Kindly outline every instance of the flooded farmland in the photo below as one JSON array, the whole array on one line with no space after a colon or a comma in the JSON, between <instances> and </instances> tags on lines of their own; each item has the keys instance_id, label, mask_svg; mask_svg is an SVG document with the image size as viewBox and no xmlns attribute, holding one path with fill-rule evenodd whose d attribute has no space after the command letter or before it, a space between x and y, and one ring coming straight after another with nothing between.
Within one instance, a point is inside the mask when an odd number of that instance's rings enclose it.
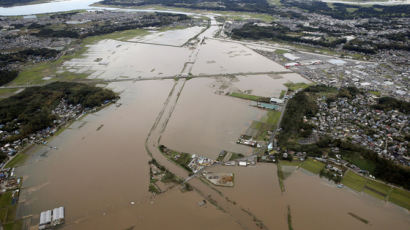
<instances>
[{"instance_id":1,"label":"flooded farmland","mask_svg":"<svg viewBox=\"0 0 410 230\"><path fill-rule=\"evenodd\" d=\"M43 210L60 205L64 205L69 213L66 222L72 224L97 216L108 214L129 206L130 201L141 202L151 197L147 190L148 182L148 156L145 151L144 146L146 135L152 123L172 85L172 80L167 81L130 83L116 83L109 86L119 90L127 89L121 94L120 107L111 106L99 112L92 114L77 122L62 134L49 142L49 146L57 147L56 150L44 147L38 151L26 165L18 168L18 173L24 177L24 189L21 194L20 211L20 216L31 214L38 214ZM99 125L104 125L101 129L97 131ZM150 103L146 103L147 98L150 98Z\"/></svg>"},{"instance_id":2,"label":"flooded farmland","mask_svg":"<svg viewBox=\"0 0 410 230\"><path fill-rule=\"evenodd\" d=\"M89 78L94 79L96 78L101 79L110 80L131 78L136 79L145 78L168 77L172 78L181 73L185 63L191 53L190 49L177 47L146 44L130 42L123 42L115 40L104 40L91 46L84 58L74 59L64 64L64 69L71 72L80 73L90 73Z\"/></svg>"},{"instance_id":3,"label":"flooded farmland","mask_svg":"<svg viewBox=\"0 0 410 230\"><path fill-rule=\"evenodd\" d=\"M240 73L249 73L272 72L289 72L284 67L258 54L252 50L238 43L221 41L212 39L207 39L204 44L200 49L197 60L193 67L192 74L197 75L227 74Z\"/></svg>"},{"instance_id":4,"label":"flooded farmland","mask_svg":"<svg viewBox=\"0 0 410 230\"><path fill-rule=\"evenodd\" d=\"M248 154L251 153L251 148L241 145L236 144L237 139L250 125L253 120L259 120L266 112L250 106L248 101L216 94L217 89L212 88L213 79L209 78L195 78L187 82L181 95L178 103L161 140L163 144L171 148L185 152L199 154L215 159L221 150L226 150Z\"/></svg>"},{"instance_id":5,"label":"flooded farmland","mask_svg":"<svg viewBox=\"0 0 410 230\"><path fill-rule=\"evenodd\" d=\"M396 229L407 229L410 225L410 220L408 211L388 203L363 194L359 194L347 188L340 189L317 176L309 175L299 170L291 175L285 182L286 190L284 197L290 206L292 215L293 225L295 229L333 229L337 230L348 229L388 229L392 226ZM368 225L354 218L348 214L349 212L367 220Z\"/></svg>"},{"instance_id":6,"label":"flooded farmland","mask_svg":"<svg viewBox=\"0 0 410 230\"><path fill-rule=\"evenodd\" d=\"M150 43L157 44L175 46L181 46L185 43L187 42L187 38L192 38L198 34L205 29L205 27L196 26L183 29L178 29L167 31L161 32L157 32L147 35L143 37L139 37L132 39L128 41L135 42Z\"/></svg>"},{"instance_id":7,"label":"flooded farmland","mask_svg":"<svg viewBox=\"0 0 410 230\"><path fill-rule=\"evenodd\" d=\"M18 211L20 217L32 215L32 221L37 222L41 211L58 206L65 206L67 218L63 229L225 229L288 229L287 214L290 205L294 229L384 229L393 224L400 230L409 226L409 213L397 207L356 194L347 189L337 189L334 185L298 170L285 180L286 192L281 192L278 182L276 164L259 164L249 167L227 167L219 166L209 169L218 172L229 172L235 174L235 187L225 188L207 185L195 176L189 182L196 190L182 193L178 186L156 196L149 192L150 176L149 160L160 155L158 148L160 144L176 150L200 155L215 159L222 149L250 155L252 151L250 147L236 144L237 138L247 130L254 120L260 120L268 112L249 105L250 101L227 96L232 91L246 91L257 96L278 97L286 88L283 84L289 82L310 82L239 43L210 39L220 26L214 24L197 39L207 38L194 46L180 46L201 31L202 27L156 32L127 41L103 40L90 46L84 56L64 63L65 70L77 73L88 73L90 79L111 80L107 87L120 93L121 98L116 105L109 106L74 123L60 135L52 139L47 145L34 149L25 165L18 168L17 173L25 178ZM159 160L172 172L183 179L188 178L188 173L165 158ZM367 225L348 215L349 211L370 221ZM185 71L190 78L175 78ZM205 198L214 202L199 205ZM193 69L186 68L188 61ZM129 78L135 81L121 81ZM162 79L167 77L176 79Z\"/></svg>"}]
</instances>

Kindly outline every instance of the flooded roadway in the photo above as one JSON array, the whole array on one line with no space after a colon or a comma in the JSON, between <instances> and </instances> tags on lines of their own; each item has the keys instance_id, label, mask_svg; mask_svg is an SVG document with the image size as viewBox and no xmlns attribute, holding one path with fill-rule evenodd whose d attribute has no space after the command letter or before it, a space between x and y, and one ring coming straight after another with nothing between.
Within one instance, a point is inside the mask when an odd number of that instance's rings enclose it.
<instances>
[{"instance_id":1,"label":"flooded roadway","mask_svg":"<svg viewBox=\"0 0 410 230\"><path fill-rule=\"evenodd\" d=\"M250 152L249 148L237 145L233 142L253 120L258 120L265 112L249 106L248 102L227 96L218 92L225 89L224 83L219 84L218 79L223 77L202 78L111 83L107 86L121 93L120 107L111 106L75 122L72 126L50 142L57 150L44 147L36 149L25 165L17 169L17 174L25 177L18 212L19 217L32 215L34 224L41 211L62 205L66 207L67 220L62 229L158 229L166 227L172 229L259 229L258 225L266 229L287 229L287 205L291 206L293 226L297 229L342 229L382 229L388 225L403 229L409 226L408 212L394 206L381 205L379 201L364 199L346 189L338 190L316 177L308 176L298 170L286 180L287 193L280 193L276 176L276 166L263 164L248 168L230 167L218 167L211 170L234 172L236 184L233 188L213 188L196 177L189 182L197 191L181 193L177 188L155 197L148 192L149 170L147 162L150 158L149 154L181 178L186 178L188 173L162 156L158 149L159 144L165 144L177 150L201 154L213 158L222 149L245 152ZM170 47L141 44L108 40L93 45L83 59L73 60L65 65L69 70L91 72L91 78L115 79L121 76L133 78L153 77L167 74L177 76L183 72L201 75L233 74L239 77L228 86L260 93L278 95L287 81L302 82L306 81L295 73L285 74L282 67L239 44L206 39L204 44L196 47ZM352 212L369 220L371 225L365 225L345 213ZM204 199L215 201L217 207L210 204L201 208L196 203ZM200 35L199 39L218 30L219 26L215 25ZM96 57L101 57L105 63L101 65L93 63ZM252 72L273 72L272 75L259 75ZM102 51L101 47L107 47L108 51ZM193 69L186 67L188 61ZM212 52L218 55L211 57ZM187 41L192 34L186 36Z\"/></svg>"}]
</instances>

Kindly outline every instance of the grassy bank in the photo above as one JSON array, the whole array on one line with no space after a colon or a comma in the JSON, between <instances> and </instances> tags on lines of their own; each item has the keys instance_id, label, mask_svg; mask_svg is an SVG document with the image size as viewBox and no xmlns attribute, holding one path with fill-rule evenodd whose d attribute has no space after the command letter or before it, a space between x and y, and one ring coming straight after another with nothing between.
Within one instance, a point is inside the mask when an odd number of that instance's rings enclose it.
<instances>
[{"instance_id":1,"label":"grassy bank","mask_svg":"<svg viewBox=\"0 0 410 230\"><path fill-rule=\"evenodd\" d=\"M5 88L1 88L0 91L0 101L2 98L6 98L14 94L18 89L11 89Z\"/></svg>"},{"instance_id":2,"label":"grassy bank","mask_svg":"<svg viewBox=\"0 0 410 230\"><path fill-rule=\"evenodd\" d=\"M258 131L257 132L255 138L257 140L264 140L269 137L268 136L268 131L271 131L277 128L277 125L279 121L281 115L281 111L275 111L271 110L267 112L267 114L259 121L253 121L251 125L251 128Z\"/></svg>"},{"instance_id":3,"label":"grassy bank","mask_svg":"<svg viewBox=\"0 0 410 230\"><path fill-rule=\"evenodd\" d=\"M302 83L293 83L289 82L284 84L287 88L288 87L289 90L294 91L301 89L304 89L310 86L310 84Z\"/></svg>"},{"instance_id":4,"label":"grassy bank","mask_svg":"<svg viewBox=\"0 0 410 230\"><path fill-rule=\"evenodd\" d=\"M363 192L369 195L379 199L388 201L404 208L410 210L410 192L401 188L393 187L387 184L377 181L372 180L355 173L349 170L345 174L342 180L342 184L358 192Z\"/></svg>"},{"instance_id":5,"label":"grassy bank","mask_svg":"<svg viewBox=\"0 0 410 230\"><path fill-rule=\"evenodd\" d=\"M410 210L410 192L402 189L397 188L393 188L391 192L389 197L389 201L395 204Z\"/></svg>"},{"instance_id":6,"label":"grassy bank","mask_svg":"<svg viewBox=\"0 0 410 230\"><path fill-rule=\"evenodd\" d=\"M325 167L325 164L314 159L309 158L301 164L301 167L315 174L319 174L321 170Z\"/></svg>"},{"instance_id":7,"label":"grassy bank","mask_svg":"<svg viewBox=\"0 0 410 230\"><path fill-rule=\"evenodd\" d=\"M17 208L17 204L18 194L15 194L13 199L13 191L7 191L0 195L0 221L3 225L4 229L21 229L22 220L15 220ZM14 203L13 201L14 198Z\"/></svg>"},{"instance_id":8,"label":"grassy bank","mask_svg":"<svg viewBox=\"0 0 410 230\"><path fill-rule=\"evenodd\" d=\"M237 92L233 92L229 94L230 96L243 99L254 101L258 101L264 97L262 97L254 95L241 93Z\"/></svg>"},{"instance_id":9,"label":"grassy bank","mask_svg":"<svg viewBox=\"0 0 410 230\"><path fill-rule=\"evenodd\" d=\"M22 164L23 163L24 163L28 156L26 153L20 153L18 154L10 161L6 164L5 168L10 168L15 167Z\"/></svg>"},{"instance_id":10,"label":"grassy bank","mask_svg":"<svg viewBox=\"0 0 410 230\"><path fill-rule=\"evenodd\" d=\"M349 171L346 172L343 178L341 183L351 188L356 191L361 192L367 182L367 179L349 170Z\"/></svg>"}]
</instances>

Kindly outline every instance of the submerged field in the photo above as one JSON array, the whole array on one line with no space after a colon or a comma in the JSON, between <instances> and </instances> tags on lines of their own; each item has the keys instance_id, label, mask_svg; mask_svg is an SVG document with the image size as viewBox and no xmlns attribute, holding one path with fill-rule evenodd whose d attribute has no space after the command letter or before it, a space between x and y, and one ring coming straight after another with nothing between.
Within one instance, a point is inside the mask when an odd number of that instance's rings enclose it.
<instances>
[{"instance_id":1,"label":"submerged field","mask_svg":"<svg viewBox=\"0 0 410 230\"><path fill-rule=\"evenodd\" d=\"M171 32L158 31L146 36L138 36L130 41L111 38L88 46L84 54L64 63L62 70L78 74L83 74L92 79L116 80L120 82L106 83L108 87L120 93L121 99L115 104L75 122L61 134L50 141L49 146L42 146L30 152L26 163L17 169L18 174L24 176L24 187L20 199L18 217L33 215L33 220L38 221L40 211L62 205L68 210L65 229L132 229L136 228L149 229L241 229L240 222L234 218L245 214L259 227L287 229L289 215L294 229L385 229L393 225L398 229L406 229L409 225L408 213L388 203L342 189L315 176L305 174L299 167L316 174L323 168L323 164L314 160L286 162L282 160L279 166L283 173L282 182L286 188L285 192L281 191L276 164L267 164L245 167L228 167L220 166L209 169L218 172L227 172L235 174L235 186L231 188L210 187L233 209L220 210L215 198L197 191L181 192L177 186L160 195L152 195L148 190L150 182L150 169L147 162L151 159L148 150L157 144L162 144L176 151L196 154L216 159L222 149L250 156L253 148L236 144L236 139L251 127L261 130L263 125L275 126L280 118L280 112L262 110L251 105L251 100L228 96L232 93L262 97L279 97L286 89L285 83L311 83L305 79L238 43L207 39L204 43L186 47L177 47L202 28L175 30ZM346 186L369 193L385 193L389 200L396 203L408 202L408 194L395 188L388 191L386 187L363 179L354 174L348 174L344 182ZM192 184L200 188L212 186L194 178ZM210 36L218 30L218 26L213 26L201 36ZM155 140L149 142L151 131L159 129ZM174 78L183 72L190 77L183 79ZM215 202L203 204L204 199ZM170 116L161 120L163 114Z\"/></svg>"}]
</instances>

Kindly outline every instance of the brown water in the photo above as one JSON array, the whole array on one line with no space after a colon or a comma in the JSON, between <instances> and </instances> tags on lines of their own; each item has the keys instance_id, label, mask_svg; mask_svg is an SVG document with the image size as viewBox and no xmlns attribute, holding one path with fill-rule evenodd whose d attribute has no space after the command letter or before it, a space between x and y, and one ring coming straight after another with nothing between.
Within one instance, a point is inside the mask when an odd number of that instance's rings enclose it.
<instances>
[{"instance_id":1,"label":"brown water","mask_svg":"<svg viewBox=\"0 0 410 230\"><path fill-rule=\"evenodd\" d=\"M120 89L127 89L121 96L120 107L111 106L76 122L72 127L59 136L50 141L49 146L57 146L59 150L50 150L46 155L42 154L46 148L42 148L25 166L18 168L18 175L24 175L24 188L21 195L20 216L31 214L38 214L42 211L61 205L66 206L67 216L67 223L71 223L94 216L101 215L128 207L130 201L140 201L150 198L147 189L149 179L148 172L148 157L143 146L149 129L172 85L172 80L163 81L131 83L116 83L111 86ZM103 124L103 128L98 131L96 129ZM146 98L150 98L149 103Z\"/></svg>"},{"instance_id":2,"label":"brown water","mask_svg":"<svg viewBox=\"0 0 410 230\"><path fill-rule=\"evenodd\" d=\"M217 188L230 198L233 201L237 202L238 205L249 211L259 218L269 229L287 229L287 212L286 203L281 193L278 181L276 165L272 164L258 164L256 167L222 166L210 169L209 171L216 172L233 172L235 179L235 187L232 188L219 187ZM305 228L297 228L301 230Z\"/></svg>"},{"instance_id":3,"label":"brown water","mask_svg":"<svg viewBox=\"0 0 410 230\"><path fill-rule=\"evenodd\" d=\"M242 73L279 72L289 71L282 66L258 54L252 50L240 44L232 42L228 42L210 39L206 39L199 53L198 58L192 70L192 74L197 75L223 74Z\"/></svg>"},{"instance_id":4,"label":"brown water","mask_svg":"<svg viewBox=\"0 0 410 230\"><path fill-rule=\"evenodd\" d=\"M306 174L299 170L294 173L285 181L286 191L284 197L290 206L291 210L294 229L333 229L337 230L354 229L378 229L382 230L391 229L409 229L410 225L410 217L408 211L393 205L366 195L359 194L347 188L340 189L316 176ZM363 223L349 215L348 211L356 215L369 221L368 225Z\"/></svg>"},{"instance_id":5,"label":"brown water","mask_svg":"<svg viewBox=\"0 0 410 230\"><path fill-rule=\"evenodd\" d=\"M210 87L215 79L207 78L196 78L187 81L174 112L161 139L161 143L173 149L186 152L198 154L215 159L221 150L226 150L245 153L251 153L252 149L243 145L235 144L238 137L245 132L253 120L259 120L266 112L251 106L249 101L239 99L223 95L214 94L217 89Z\"/></svg>"},{"instance_id":6,"label":"brown water","mask_svg":"<svg viewBox=\"0 0 410 230\"><path fill-rule=\"evenodd\" d=\"M121 93L120 107L110 106L75 123L48 144L59 148L54 150L44 146L33 150L32 156L25 165L17 169L17 174L25 177L18 212L19 217L33 215L33 221L37 221L41 211L59 206L66 206L66 222L63 229L125 229L133 226L137 229L254 229L253 216L263 222L268 229L287 229L287 205L291 206L293 229L386 229L392 225L396 229L409 229L409 213L400 208L345 189L338 189L315 176L310 176L300 171L294 172L285 182L286 192L281 194L277 180L276 166L272 164L259 164L254 167L216 167L208 170L235 173L235 186L231 188L216 187L222 195L195 178L189 182L200 192L181 193L177 188L155 197L148 193L149 171L147 162L150 158L145 149L157 150L158 141L176 150L204 155L214 159L222 149L250 154L251 148L234 143L239 135L244 133L253 120L259 120L266 112L250 106L248 101L221 95L227 81L229 87L236 88L266 95L278 95L287 81L305 82L299 75L278 73L286 70L279 65L263 57L241 44L206 39L206 44L200 46L197 60L193 49L159 46L106 40L92 46L84 58L66 62L65 67L76 72L92 72L91 76L105 79L159 77L166 75L174 76L182 72L184 64L189 60L194 61L192 74L204 74L249 73L248 76L238 76L225 81L220 78L194 78L190 80L165 80L112 83L108 86ZM225 212L209 204L200 208L197 203L210 194ZM186 178L188 173L167 161L166 166L176 174ZM367 226L346 213L351 212L370 221ZM210 30L199 37L217 32L218 26L212 26ZM94 61L99 57L104 58L99 62Z\"/></svg>"},{"instance_id":7,"label":"brown water","mask_svg":"<svg viewBox=\"0 0 410 230\"><path fill-rule=\"evenodd\" d=\"M175 47L117 41L115 40L103 40L90 47L87 53L84 57L72 60L64 63L64 69L76 73L90 73L89 78L98 78L107 80L133 78L174 77L180 73L191 52L190 48L182 47Z\"/></svg>"},{"instance_id":8,"label":"brown water","mask_svg":"<svg viewBox=\"0 0 410 230\"><path fill-rule=\"evenodd\" d=\"M253 95L268 97L279 97L282 90L287 90L287 88L284 84L289 82L298 83L302 82L305 83L309 83L311 82L297 74L271 74L257 75L237 76L237 81L232 81L232 84L230 84L230 91L242 91L240 92L246 91Z\"/></svg>"},{"instance_id":9,"label":"brown water","mask_svg":"<svg viewBox=\"0 0 410 230\"><path fill-rule=\"evenodd\" d=\"M191 27L183 29L171 30L169 31L152 33L143 37L139 38L139 37L132 39L128 40L131 41L143 42L169 45L180 46L187 42L188 39L193 37L201 32L206 27L193 26L195 27Z\"/></svg>"}]
</instances>

